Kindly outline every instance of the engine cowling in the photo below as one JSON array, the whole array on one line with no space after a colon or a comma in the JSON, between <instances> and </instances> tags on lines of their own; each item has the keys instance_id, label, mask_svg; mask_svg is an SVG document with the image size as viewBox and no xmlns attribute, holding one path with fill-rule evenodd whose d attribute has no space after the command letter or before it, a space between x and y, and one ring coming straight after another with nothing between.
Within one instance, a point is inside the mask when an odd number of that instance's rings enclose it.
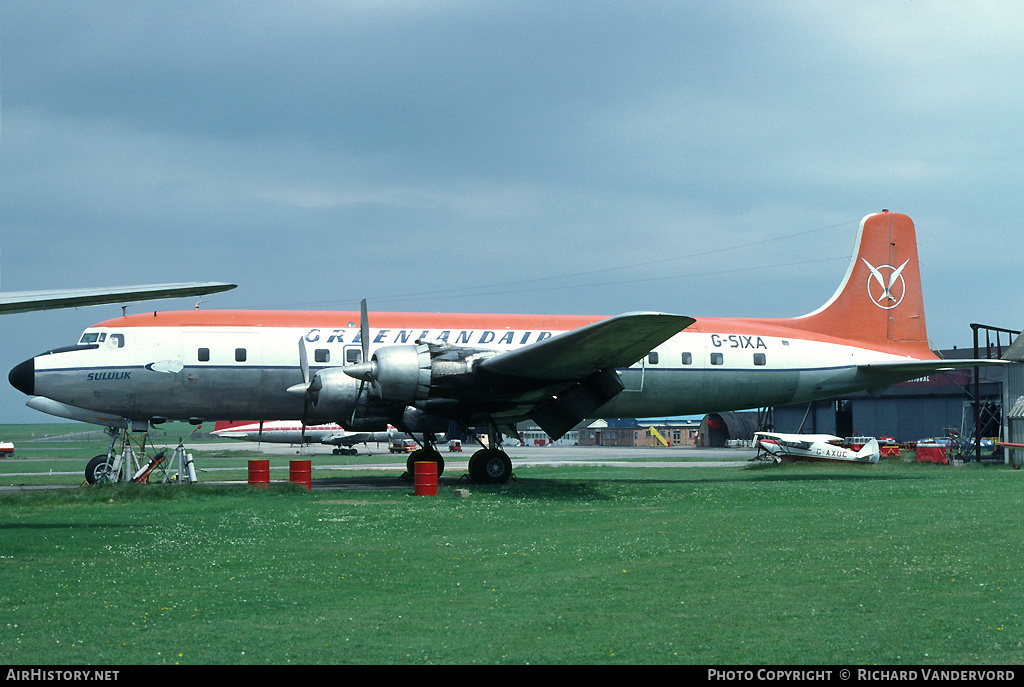
<instances>
[{"instance_id":1,"label":"engine cowling","mask_svg":"<svg viewBox=\"0 0 1024 687\"><path fill-rule=\"evenodd\" d=\"M384 431L392 419L384 414L372 411L369 402L368 385L363 385L343 372L343 368L333 368L319 371L310 386L312 408L316 416L335 421L350 430L361 430Z\"/></svg>"},{"instance_id":2,"label":"engine cowling","mask_svg":"<svg viewBox=\"0 0 1024 687\"><path fill-rule=\"evenodd\" d=\"M427 345L399 345L382 347L375 352L370 361L341 368L347 376L360 381L372 383L376 397L385 402L394 402L412 403L428 398L431 382L431 359L430 350Z\"/></svg>"},{"instance_id":3,"label":"engine cowling","mask_svg":"<svg viewBox=\"0 0 1024 687\"><path fill-rule=\"evenodd\" d=\"M412 402L425 399L429 396L431 381L431 358L428 345L399 345L382 347L376 351L371 360L375 364L374 377L378 384L381 399L385 401L397 401Z\"/></svg>"},{"instance_id":4,"label":"engine cowling","mask_svg":"<svg viewBox=\"0 0 1024 687\"><path fill-rule=\"evenodd\" d=\"M310 387L313 408L317 415L334 418L349 418L360 397L360 382L348 376L339 368L332 368L320 371L316 374Z\"/></svg>"}]
</instances>

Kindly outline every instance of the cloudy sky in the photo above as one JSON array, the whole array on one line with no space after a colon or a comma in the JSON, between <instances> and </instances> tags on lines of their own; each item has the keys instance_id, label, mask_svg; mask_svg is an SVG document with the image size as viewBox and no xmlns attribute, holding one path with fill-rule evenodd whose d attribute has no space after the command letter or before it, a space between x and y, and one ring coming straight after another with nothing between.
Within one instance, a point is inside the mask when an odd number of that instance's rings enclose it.
<instances>
[{"instance_id":1,"label":"cloudy sky","mask_svg":"<svg viewBox=\"0 0 1024 687\"><path fill-rule=\"evenodd\" d=\"M906 213L917 223L930 337L938 348L971 343L971 321L1014 329L1024 326L1019 288L1024 170L1024 6L1013 3L910 0L875 2L581 2L385 0L279 2L0 0L0 287L9 290L223 280L240 286L210 299L202 308L356 309L364 296L375 310L606 314L649 309L689 315L794 316L814 310L832 294L846 269L860 218L883 208ZM117 305L5 316L0 329L2 371L43 350L72 343L89 324L121 314ZM45 422L6 381L0 387L0 422ZM150 303L133 309L192 308L194 299Z\"/></svg>"}]
</instances>

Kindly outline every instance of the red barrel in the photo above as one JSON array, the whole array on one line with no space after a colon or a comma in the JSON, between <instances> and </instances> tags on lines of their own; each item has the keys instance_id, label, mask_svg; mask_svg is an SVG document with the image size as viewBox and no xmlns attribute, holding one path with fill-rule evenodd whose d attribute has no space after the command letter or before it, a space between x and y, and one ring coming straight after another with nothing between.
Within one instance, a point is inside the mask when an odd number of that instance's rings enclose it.
<instances>
[{"instance_id":1,"label":"red barrel","mask_svg":"<svg viewBox=\"0 0 1024 687\"><path fill-rule=\"evenodd\" d=\"M311 491L311 460L291 460L290 465L289 476L290 482L304 486Z\"/></svg>"},{"instance_id":2,"label":"red barrel","mask_svg":"<svg viewBox=\"0 0 1024 687\"><path fill-rule=\"evenodd\" d=\"M437 463L432 461L417 461L414 465L414 491L415 495L433 496L437 494Z\"/></svg>"},{"instance_id":3,"label":"red barrel","mask_svg":"<svg viewBox=\"0 0 1024 687\"><path fill-rule=\"evenodd\" d=\"M265 488L269 486L269 460L265 459L252 459L248 461L248 482L250 487Z\"/></svg>"}]
</instances>

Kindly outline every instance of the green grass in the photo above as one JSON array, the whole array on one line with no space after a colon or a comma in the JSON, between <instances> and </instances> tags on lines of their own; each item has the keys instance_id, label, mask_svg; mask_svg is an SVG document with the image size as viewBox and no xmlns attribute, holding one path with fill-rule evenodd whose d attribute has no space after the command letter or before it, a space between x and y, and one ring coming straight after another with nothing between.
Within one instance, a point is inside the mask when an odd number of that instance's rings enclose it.
<instances>
[{"instance_id":1,"label":"green grass","mask_svg":"<svg viewBox=\"0 0 1024 687\"><path fill-rule=\"evenodd\" d=\"M0 496L0 661L10 664L561 663L612 664L1015 664L1024 644L1024 535L1019 524L1023 473L998 466L950 467L887 461L874 466L799 464L737 468L530 468L517 470L518 481L499 487L471 487L468 499L443 485L437 497L415 497L409 484L396 489L308 491L285 484L265 490L207 485L91 488Z\"/></svg>"}]
</instances>

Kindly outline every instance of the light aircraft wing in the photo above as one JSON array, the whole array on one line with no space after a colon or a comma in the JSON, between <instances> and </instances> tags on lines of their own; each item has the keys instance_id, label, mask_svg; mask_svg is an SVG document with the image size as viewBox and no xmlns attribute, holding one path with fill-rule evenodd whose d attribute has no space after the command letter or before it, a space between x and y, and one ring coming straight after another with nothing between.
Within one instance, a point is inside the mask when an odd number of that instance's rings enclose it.
<instances>
[{"instance_id":1,"label":"light aircraft wing","mask_svg":"<svg viewBox=\"0 0 1024 687\"><path fill-rule=\"evenodd\" d=\"M538 380L563 381L580 380L597 371L627 367L635 363L654 348L695 322L694 318L662 313L627 313L594 323L485 360L480 365L481 370L492 374Z\"/></svg>"},{"instance_id":2,"label":"light aircraft wing","mask_svg":"<svg viewBox=\"0 0 1024 687\"><path fill-rule=\"evenodd\" d=\"M330 445L343 446L350 446L357 443L364 443L372 440L372 433L368 432L340 432L323 437L320 443Z\"/></svg>"},{"instance_id":3,"label":"light aircraft wing","mask_svg":"<svg viewBox=\"0 0 1024 687\"><path fill-rule=\"evenodd\" d=\"M196 296L221 292L236 288L234 284L215 282L191 282L187 283L155 284L121 287L26 291L0 293L0 314L14 313L105 304L134 302L146 300Z\"/></svg>"}]
</instances>

